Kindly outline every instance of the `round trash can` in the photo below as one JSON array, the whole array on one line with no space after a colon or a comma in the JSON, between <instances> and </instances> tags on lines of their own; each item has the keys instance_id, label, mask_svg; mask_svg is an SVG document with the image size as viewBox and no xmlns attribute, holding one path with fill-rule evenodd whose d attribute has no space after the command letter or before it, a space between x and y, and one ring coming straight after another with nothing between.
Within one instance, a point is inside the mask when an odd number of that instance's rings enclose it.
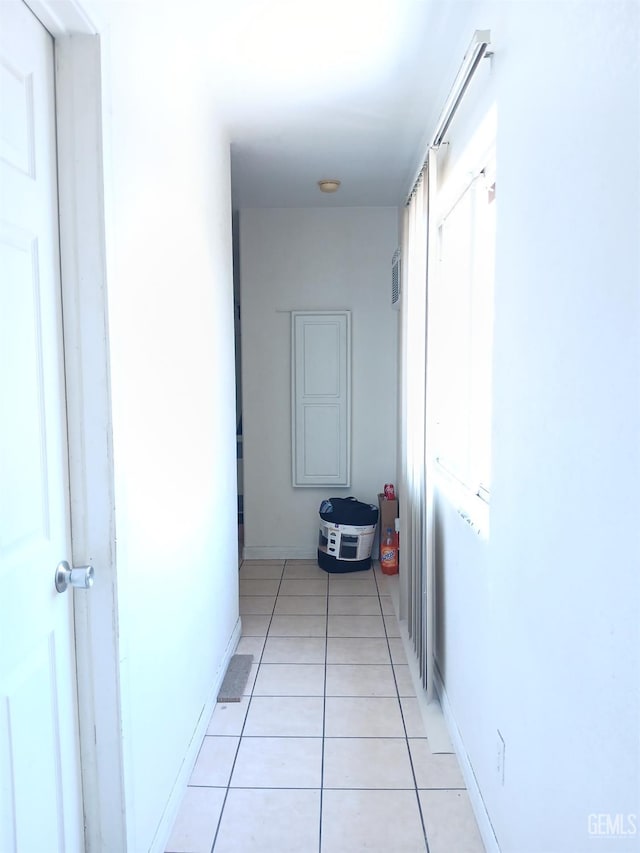
<instances>
[{"instance_id":1,"label":"round trash can","mask_svg":"<svg viewBox=\"0 0 640 853\"><path fill-rule=\"evenodd\" d=\"M371 567L371 554L378 517L378 508L374 505L361 502L354 497L346 498L331 498L322 502L319 513L318 565L327 572L342 573L366 570Z\"/></svg>"}]
</instances>

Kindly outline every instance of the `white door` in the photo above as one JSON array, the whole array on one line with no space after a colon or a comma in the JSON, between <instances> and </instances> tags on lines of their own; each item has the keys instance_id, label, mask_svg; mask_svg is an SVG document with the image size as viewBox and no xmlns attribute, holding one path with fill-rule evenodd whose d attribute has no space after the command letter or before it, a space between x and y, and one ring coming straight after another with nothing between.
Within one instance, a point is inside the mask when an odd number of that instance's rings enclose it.
<instances>
[{"instance_id":1,"label":"white door","mask_svg":"<svg viewBox=\"0 0 640 853\"><path fill-rule=\"evenodd\" d=\"M0 0L0 853L73 853L84 848L79 761L72 591L57 594L53 579L58 562L70 559L70 535L67 451L58 246L53 39L20 0Z\"/></svg>"}]
</instances>

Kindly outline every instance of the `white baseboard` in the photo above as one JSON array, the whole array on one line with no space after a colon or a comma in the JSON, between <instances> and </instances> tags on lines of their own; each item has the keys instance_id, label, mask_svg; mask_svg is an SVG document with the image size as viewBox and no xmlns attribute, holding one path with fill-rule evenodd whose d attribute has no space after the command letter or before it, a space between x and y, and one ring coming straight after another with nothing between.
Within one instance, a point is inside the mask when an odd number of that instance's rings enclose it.
<instances>
[{"instance_id":1,"label":"white baseboard","mask_svg":"<svg viewBox=\"0 0 640 853\"><path fill-rule=\"evenodd\" d=\"M238 618L215 677L211 690L194 731L181 767L150 849L150 853L163 853L175 822L176 818L211 717L215 706L217 697L231 658L235 652L241 635L241 620Z\"/></svg>"},{"instance_id":2,"label":"white baseboard","mask_svg":"<svg viewBox=\"0 0 640 853\"><path fill-rule=\"evenodd\" d=\"M313 559L317 557L317 548L313 547L283 546L247 546L245 545L243 549L243 559L248 560L264 560L309 559Z\"/></svg>"},{"instance_id":3,"label":"white baseboard","mask_svg":"<svg viewBox=\"0 0 640 853\"><path fill-rule=\"evenodd\" d=\"M446 691L439 672L436 666L434 674L435 687L440 699L445 721L458 759L481 836L487 853L500 853L500 849L474 773L463 743Z\"/></svg>"},{"instance_id":4,"label":"white baseboard","mask_svg":"<svg viewBox=\"0 0 640 853\"><path fill-rule=\"evenodd\" d=\"M385 591L390 595L396 614L414 688L430 748L435 753L454 751L457 756L479 830L487 853L500 853L500 849L474 773L466 751L438 669L434 667L434 685L438 700L427 702L427 695L421 681L419 665L407 628L406 621L399 619L399 593L397 577L385 577Z\"/></svg>"}]
</instances>

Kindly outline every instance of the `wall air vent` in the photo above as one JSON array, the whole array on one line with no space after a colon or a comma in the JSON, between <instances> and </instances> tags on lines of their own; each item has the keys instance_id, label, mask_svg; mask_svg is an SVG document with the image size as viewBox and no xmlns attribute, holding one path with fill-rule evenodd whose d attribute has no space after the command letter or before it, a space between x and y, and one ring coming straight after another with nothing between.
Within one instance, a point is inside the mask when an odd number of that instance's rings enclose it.
<instances>
[{"instance_id":1,"label":"wall air vent","mask_svg":"<svg viewBox=\"0 0 640 853\"><path fill-rule=\"evenodd\" d=\"M391 295L391 304L394 309L399 310L401 298L401 252L399 248L393 253L392 264Z\"/></svg>"}]
</instances>

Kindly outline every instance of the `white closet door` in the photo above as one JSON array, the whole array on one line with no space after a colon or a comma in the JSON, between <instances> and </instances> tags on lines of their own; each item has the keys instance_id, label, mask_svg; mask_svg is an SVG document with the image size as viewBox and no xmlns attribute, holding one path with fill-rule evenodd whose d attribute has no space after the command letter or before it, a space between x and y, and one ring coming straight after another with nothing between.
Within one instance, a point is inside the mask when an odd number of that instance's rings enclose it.
<instances>
[{"instance_id":1,"label":"white closet door","mask_svg":"<svg viewBox=\"0 0 640 853\"><path fill-rule=\"evenodd\" d=\"M0 628L0 851L6 853L75 853L84 849L79 753L72 589L58 595L53 581L58 562L71 559L66 417L58 240L53 39L23 3L0 0L0 302Z\"/></svg>"},{"instance_id":2,"label":"white closet door","mask_svg":"<svg viewBox=\"0 0 640 853\"><path fill-rule=\"evenodd\" d=\"M350 486L350 371L350 311L332 311L328 312L292 312L292 410L293 486Z\"/></svg>"}]
</instances>

